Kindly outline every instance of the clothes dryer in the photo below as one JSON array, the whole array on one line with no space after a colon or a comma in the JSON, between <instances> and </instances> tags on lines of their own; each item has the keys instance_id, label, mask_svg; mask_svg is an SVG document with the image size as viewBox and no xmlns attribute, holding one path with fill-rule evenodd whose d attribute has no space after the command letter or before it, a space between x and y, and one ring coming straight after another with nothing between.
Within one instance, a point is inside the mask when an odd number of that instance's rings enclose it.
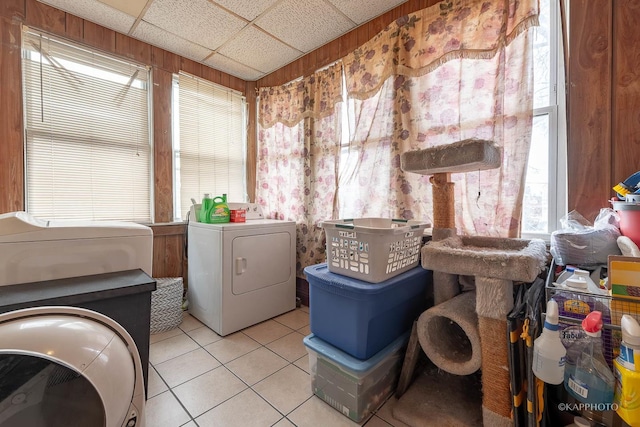
<instances>
[{"instance_id":1,"label":"clothes dryer","mask_svg":"<svg viewBox=\"0 0 640 427\"><path fill-rule=\"evenodd\" d=\"M192 207L188 229L188 290L189 312L217 333L224 336L291 310L295 309L295 270L296 236L295 222L270 219L264 219L259 204L229 204L230 209L247 209L246 222L215 224L196 223L198 204Z\"/></svg>"},{"instance_id":2,"label":"clothes dryer","mask_svg":"<svg viewBox=\"0 0 640 427\"><path fill-rule=\"evenodd\" d=\"M0 315L0 427L61 427L76 426L139 427L144 426L144 412L145 396L141 361L134 341L124 328L107 316L82 308L50 306L11 311Z\"/></svg>"}]
</instances>

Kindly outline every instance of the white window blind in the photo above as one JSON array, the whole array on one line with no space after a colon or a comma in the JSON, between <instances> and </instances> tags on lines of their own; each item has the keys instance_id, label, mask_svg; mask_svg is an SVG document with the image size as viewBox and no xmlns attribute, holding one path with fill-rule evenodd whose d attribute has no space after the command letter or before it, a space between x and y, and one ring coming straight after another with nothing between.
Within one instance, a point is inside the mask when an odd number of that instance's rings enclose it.
<instances>
[{"instance_id":1,"label":"white window blind","mask_svg":"<svg viewBox=\"0 0 640 427\"><path fill-rule=\"evenodd\" d=\"M151 221L151 160L149 71L146 67L117 59L62 40L24 28L23 35L23 85L25 110L26 202L27 210L33 215L46 218L109 220Z\"/></svg>"},{"instance_id":2,"label":"white window blind","mask_svg":"<svg viewBox=\"0 0 640 427\"><path fill-rule=\"evenodd\" d=\"M173 82L179 87L174 92L174 126L173 139L174 145L175 213L176 219L185 218L190 207L192 198L200 203L204 193L210 193L212 197L227 194L227 200L233 202L247 202L246 183L246 99L239 93L230 89L181 72Z\"/></svg>"}]
</instances>

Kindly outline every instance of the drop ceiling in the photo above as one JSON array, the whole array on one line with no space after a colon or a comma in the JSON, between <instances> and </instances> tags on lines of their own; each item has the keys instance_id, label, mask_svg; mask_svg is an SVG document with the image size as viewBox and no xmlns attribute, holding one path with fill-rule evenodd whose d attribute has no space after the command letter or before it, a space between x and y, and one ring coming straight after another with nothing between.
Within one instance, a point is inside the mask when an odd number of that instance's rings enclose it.
<instances>
[{"instance_id":1,"label":"drop ceiling","mask_svg":"<svg viewBox=\"0 0 640 427\"><path fill-rule=\"evenodd\" d=\"M276 70L406 1L402 0L39 0L42 2L82 18L248 81L256 80Z\"/></svg>"}]
</instances>

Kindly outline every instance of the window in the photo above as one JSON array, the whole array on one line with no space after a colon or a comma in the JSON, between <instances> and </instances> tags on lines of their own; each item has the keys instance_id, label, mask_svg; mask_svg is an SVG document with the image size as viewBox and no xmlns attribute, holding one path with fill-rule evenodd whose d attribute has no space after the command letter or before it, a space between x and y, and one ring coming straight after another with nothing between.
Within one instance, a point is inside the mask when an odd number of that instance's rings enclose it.
<instances>
[{"instance_id":1,"label":"window","mask_svg":"<svg viewBox=\"0 0 640 427\"><path fill-rule=\"evenodd\" d=\"M227 194L227 200L233 202L246 202L248 198L246 188L246 99L238 92L186 74L174 75L173 104L174 201L174 215L176 220L185 219L193 200L200 202L204 193L210 193L212 197Z\"/></svg>"},{"instance_id":2,"label":"window","mask_svg":"<svg viewBox=\"0 0 640 427\"><path fill-rule=\"evenodd\" d=\"M550 0L540 0L540 26L535 29L534 50L534 110L533 131L527 172L523 205L522 231L523 237L538 237L547 238L550 233L558 228L558 220L566 211L566 157L563 148L563 123L559 114L563 107L563 90L559 90L563 85L562 60L559 30L560 24L558 5Z\"/></svg>"},{"instance_id":3,"label":"window","mask_svg":"<svg viewBox=\"0 0 640 427\"><path fill-rule=\"evenodd\" d=\"M26 208L32 215L48 218L107 220L127 220L139 222L150 222L152 217L151 194L152 171L151 152L149 70L143 66L109 56L94 50L24 28L22 58L25 125L25 170Z\"/></svg>"}]
</instances>

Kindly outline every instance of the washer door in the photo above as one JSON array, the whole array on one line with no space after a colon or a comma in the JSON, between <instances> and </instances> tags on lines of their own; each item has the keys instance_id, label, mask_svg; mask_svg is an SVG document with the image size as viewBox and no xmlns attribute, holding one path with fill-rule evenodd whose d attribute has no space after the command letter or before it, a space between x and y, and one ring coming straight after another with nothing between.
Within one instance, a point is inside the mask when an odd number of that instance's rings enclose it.
<instances>
[{"instance_id":1,"label":"washer door","mask_svg":"<svg viewBox=\"0 0 640 427\"><path fill-rule=\"evenodd\" d=\"M131 417L131 409L136 383L136 371L132 354L124 340L111 328L95 319L87 318L87 312L104 317L97 313L71 307L50 307L54 313L46 314L47 306L36 309L21 310L0 315L0 427L120 426Z\"/></svg>"}]
</instances>

